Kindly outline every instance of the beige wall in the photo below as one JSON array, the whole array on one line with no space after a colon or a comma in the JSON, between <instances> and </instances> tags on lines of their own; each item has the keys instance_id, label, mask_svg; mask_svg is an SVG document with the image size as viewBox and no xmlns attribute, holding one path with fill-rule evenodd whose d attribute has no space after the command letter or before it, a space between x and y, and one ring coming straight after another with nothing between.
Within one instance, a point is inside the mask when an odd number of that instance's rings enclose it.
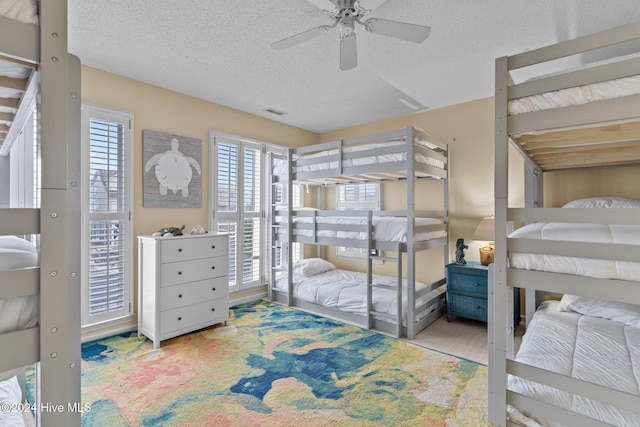
<instances>
[{"instance_id":1,"label":"beige wall","mask_svg":"<svg viewBox=\"0 0 640 427\"><path fill-rule=\"evenodd\" d=\"M317 134L191 97L88 67L82 66L82 103L90 103L132 112L134 116L134 227L134 234L150 234L165 226L177 226L185 224L189 231L193 225L208 226L209 180L210 171L208 162L209 154L208 133L209 129L242 136L257 140L291 146L303 146L317 143L318 138ZM143 208L142 131L146 129L185 136L202 140L202 208Z\"/></svg>"}]
</instances>

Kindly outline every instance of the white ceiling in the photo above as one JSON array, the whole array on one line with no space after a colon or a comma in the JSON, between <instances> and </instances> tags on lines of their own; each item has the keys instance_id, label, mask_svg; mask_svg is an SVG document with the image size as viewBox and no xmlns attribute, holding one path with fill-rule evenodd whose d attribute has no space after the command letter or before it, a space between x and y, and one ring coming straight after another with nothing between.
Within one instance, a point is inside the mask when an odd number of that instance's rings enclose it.
<instances>
[{"instance_id":1,"label":"white ceiling","mask_svg":"<svg viewBox=\"0 0 640 427\"><path fill-rule=\"evenodd\" d=\"M327 4L327 0L68 0L69 50L86 65L319 133L492 96L494 84L494 62L496 58L640 20L640 0L360 0L364 8L379 5L368 16L431 26L431 34L425 42L418 44L369 33L357 25L358 67L349 71L339 70L339 38L335 29L325 35L283 51L271 50L270 43L306 30L333 22L315 4ZM269 108L287 113L281 116L265 112Z\"/></svg>"}]
</instances>

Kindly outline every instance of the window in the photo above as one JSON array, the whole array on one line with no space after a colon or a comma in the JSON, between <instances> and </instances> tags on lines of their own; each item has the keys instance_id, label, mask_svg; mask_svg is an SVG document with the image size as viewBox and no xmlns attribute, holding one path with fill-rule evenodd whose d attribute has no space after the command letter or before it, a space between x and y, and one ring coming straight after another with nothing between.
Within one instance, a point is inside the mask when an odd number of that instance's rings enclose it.
<instances>
[{"instance_id":1,"label":"window","mask_svg":"<svg viewBox=\"0 0 640 427\"><path fill-rule=\"evenodd\" d=\"M260 144L230 137L212 136L214 158L212 163L216 172L213 187L213 206L214 228L217 232L229 234L229 283L231 292L257 287L263 284L264 255L262 243L264 239L263 176L263 155L264 147Z\"/></svg>"},{"instance_id":2,"label":"window","mask_svg":"<svg viewBox=\"0 0 640 427\"><path fill-rule=\"evenodd\" d=\"M374 183L362 183L360 184L354 184L340 185L336 187L336 210L377 210L381 209L381 191L380 184ZM367 259L366 249L358 248L354 248L336 247L336 256L353 259Z\"/></svg>"},{"instance_id":3,"label":"window","mask_svg":"<svg viewBox=\"0 0 640 427\"><path fill-rule=\"evenodd\" d=\"M82 106L83 176L83 239L82 323L84 327L118 319L132 315L133 282L132 277L132 244L133 240L131 186L133 181L132 166L132 114L93 106Z\"/></svg>"}]
</instances>

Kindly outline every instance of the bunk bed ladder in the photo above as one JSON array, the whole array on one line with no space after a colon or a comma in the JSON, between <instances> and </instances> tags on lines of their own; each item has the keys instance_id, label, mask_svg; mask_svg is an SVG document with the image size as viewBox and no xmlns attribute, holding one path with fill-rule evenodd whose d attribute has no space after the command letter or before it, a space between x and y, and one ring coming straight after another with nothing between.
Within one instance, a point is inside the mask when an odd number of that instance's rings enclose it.
<instances>
[{"instance_id":1,"label":"bunk bed ladder","mask_svg":"<svg viewBox=\"0 0 640 427\"><path fill-rule=\"evenodd\" d=\"M390 317L388 314L375 311L372 306L373 292L373 288L383 288L391 290L396 290L396 335L398 338L402 336L402 246L399 242L397 246L396 257L391 257L372 254L373 247L372 242L373 229L371 219L371 212L369 212L369 229L368 266L367 281L368 285L367 290L367 307L368 317L367 326L370 330L373 326L374 316L379 316ZM377 284L373 282L373 260L379 260L393 262L397 262L397 281L396 286L381 284Z\"/></svg>"}]
</instances>

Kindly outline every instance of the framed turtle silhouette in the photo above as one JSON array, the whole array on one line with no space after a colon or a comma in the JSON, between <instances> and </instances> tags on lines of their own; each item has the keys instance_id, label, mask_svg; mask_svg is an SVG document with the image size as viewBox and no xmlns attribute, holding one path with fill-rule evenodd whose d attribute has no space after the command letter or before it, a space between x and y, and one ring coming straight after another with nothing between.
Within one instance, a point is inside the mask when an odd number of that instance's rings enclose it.
<instances>
[{"instance_id":1,"label":"framed turtle silhouette","mask_svg":"<svg viewBox=\"0 0 640 427\"><path fill-rule=\"evenodd\" d=\"M201 155L202 151L202 142L198 139L147 130L143 130L144 199L143 207L202 207Z\"/></svg>"}]
</instances>

